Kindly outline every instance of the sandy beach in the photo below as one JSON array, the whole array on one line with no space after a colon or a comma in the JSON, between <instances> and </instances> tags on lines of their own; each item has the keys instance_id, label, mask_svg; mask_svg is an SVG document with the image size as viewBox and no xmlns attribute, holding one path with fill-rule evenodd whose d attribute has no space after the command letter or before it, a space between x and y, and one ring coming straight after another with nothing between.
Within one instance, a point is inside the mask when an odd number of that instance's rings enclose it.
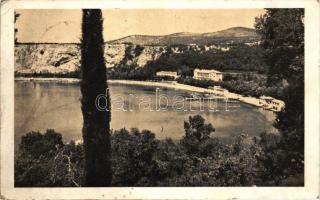
<instances>
[{"instance_id":1,"label":"sandy beach","mask_svg":"<svg viewBox=\"0 0 320 200\"><path fill-rule=\"evenodd\" d=\"M202 93L215 93L215 90L193 86L178 83L174 81L165 81L161 82L147 81L124 80L108 80L108 83L114 83L130 85L137 85L144 86L157 87L173 89L182 90L191 92ZM16 76L15 81L38 81L49 82L74 83L79 83L81 79L75 78L44 78L36 77L38 78L26 77L17 77ZM245 103L256 106L261 107L259 103L259 99L254 97L248 97L238 94L229 92L225 92L227 93L224 93L224 97L230 99L238 100Z\"/></svg>"}]
</instances>

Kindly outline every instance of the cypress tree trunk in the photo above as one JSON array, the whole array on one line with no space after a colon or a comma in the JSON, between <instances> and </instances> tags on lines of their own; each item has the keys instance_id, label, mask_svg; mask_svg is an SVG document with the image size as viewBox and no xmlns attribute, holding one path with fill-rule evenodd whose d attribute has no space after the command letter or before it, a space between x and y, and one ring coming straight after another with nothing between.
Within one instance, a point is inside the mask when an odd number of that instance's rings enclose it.
<instances>
[{"instance_id":1,"label":"cypress tree trunk","mask_svg":"<svg viewBox=\"0 0 320 200\"><path fill-rule=\"evenodd\" d=\"M87 9L83 10L82 29L81 54L81 69L82 73L81 88L82 99L81 99L83 118L83 127L82 131L84 144L85 156L85 168L86 172L85 181L86 186L92 187L95 186L107 186L110 184L112 175L111 168L111 163L110 159L111 155L110 138L110 101L105 99L105 102L100 101L100 105L104 103L109 108L105 111L100 111L96 108L95 103L96 98L98 95L105 94L109 97L107 90L106 73L106 69L104 61L104 42L102 33L103 31L103 22L101 9Z\"/></svg>"}]
</instances>

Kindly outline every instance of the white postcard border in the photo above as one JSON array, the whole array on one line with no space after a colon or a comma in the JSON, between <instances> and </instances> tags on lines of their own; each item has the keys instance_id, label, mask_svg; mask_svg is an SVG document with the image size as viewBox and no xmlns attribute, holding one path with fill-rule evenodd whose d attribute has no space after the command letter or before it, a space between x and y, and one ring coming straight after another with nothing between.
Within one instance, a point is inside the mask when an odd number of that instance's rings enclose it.
<instances>
[{"instance_id":1,"label":"white postcard border","mask_svg":"<svg viewBox=\"0 0 320 200\"><path fill-rule=\"evenodd\" d=\"M319 2L315 1L248 1L244 0L238 1L225 1L165 0L159 1L149 0L123 1L117 0L103 1L14 1L7 0L1 3L1 69L0 74L1 130L1 192L2 198L9 199L143 199L235 199L315 199L319 197L319 101ZM128 9L153 9L157 8L166 9L210 9L249 8L305 8L305 122L305 187L125 187L95 188L14 188L14 90L14 17L13 13L14 9L38 9L42 8L59 9L79 9L84 7L89 8L100 8L109 9L113 8Z\"/></svg>"}]
</instances>

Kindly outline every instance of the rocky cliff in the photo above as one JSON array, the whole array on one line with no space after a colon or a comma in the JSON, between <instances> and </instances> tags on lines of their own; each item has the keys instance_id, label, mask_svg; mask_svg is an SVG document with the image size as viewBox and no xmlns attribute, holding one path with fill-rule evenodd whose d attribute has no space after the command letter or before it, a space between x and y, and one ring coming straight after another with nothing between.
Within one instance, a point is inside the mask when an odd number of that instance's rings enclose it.
<instances>
[{"instance_id":1,"label":"rocky cliff","mask_svg":"<svg viewBox=\"0 0 320 200\"><path fill-rule=\"evenodd\" d=\"M77 44L17 44L15 47L15 71L21 74L45 73L60 74L65 74L77 71L80 65L80 46ZM133 64L138 67L143 67L147 62L158 58L165 51L163 47L159 46L146 46L122 44L107 44L105 47L105 56L107 68L111 68L120 64L133 65Z\"/></svg>"},{"instance_id":2,"label":"rocky cliff","mask_svg":"<svg viewBox=\"0 0 320 200\"><path fill-rule=\"evenodd\" d=\"M79 46L75 44L19 44L15 46L15 71L22 73L54 73L52 74L61 73L66 73L78 70L79 62Z\"/></svg>"}]
</instances>

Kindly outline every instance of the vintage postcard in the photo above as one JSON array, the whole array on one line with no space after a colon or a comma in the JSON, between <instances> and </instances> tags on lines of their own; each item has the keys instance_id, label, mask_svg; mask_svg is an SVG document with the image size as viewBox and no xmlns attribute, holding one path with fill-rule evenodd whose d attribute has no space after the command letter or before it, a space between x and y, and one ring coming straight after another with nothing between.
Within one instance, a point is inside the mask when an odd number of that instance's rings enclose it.
<instances>
[{"instance_id":1,"label":"vintage postcard","mask_svg":"<svg viewBox=\"0 0 320 200\"><path fill-rule=\"evenodd\" d=\"M157 1L7 1L1 2L1 199L319 199L319 1L313 1Z\"/></svg>"}]
</instances>

